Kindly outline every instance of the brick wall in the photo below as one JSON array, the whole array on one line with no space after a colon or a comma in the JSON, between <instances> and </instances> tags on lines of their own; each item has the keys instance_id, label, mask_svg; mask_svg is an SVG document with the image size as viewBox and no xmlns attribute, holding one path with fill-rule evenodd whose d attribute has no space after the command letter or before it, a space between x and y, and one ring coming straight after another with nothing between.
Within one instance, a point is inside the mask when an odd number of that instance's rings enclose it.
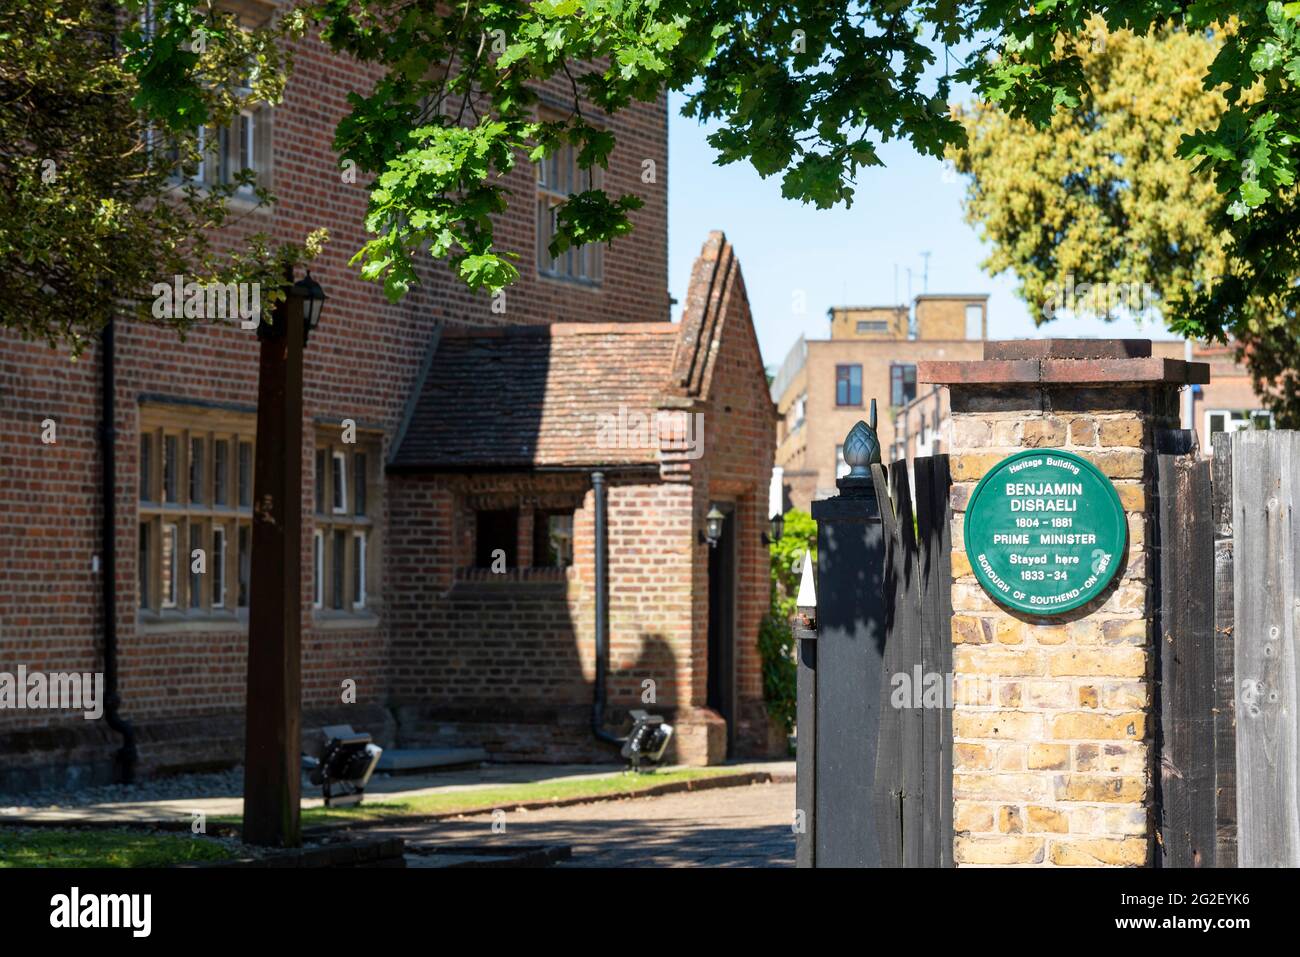
<instances>
[{"instance_id":1,"label":"brick wall","mask_svg":"<svg viewBox=\"0 0 1300 957\"><path fill-rule=\"evenodd\" d=\"M387 303L376 285L361 281L347 261L364 240L365 182L343 183L330 144L349 89L366 86L368 73L312 41L295 49L296 69L283 104L273 111L271 188L280 201L274 209L249 213L216 242L234 243L250 232L264 229L279 241L300 240L315 227L329 227L332 239L311 270L329 295L321 327L312 337L305 359L304 568L310 568L315 427L348 417L381 433L387 451L437 321L478 324L665 319L668 311L666 265L666 100L632 106L609 124L620 137L604 182L611 192L638 192L646 206L631 215L637 232L605 251L603 285L597 288L536 276L533 168L525 162L506 178L512 205L498 225L501 245L520 254L522 281L508 292L505 315L493 314L489 297L468 293L438 264L421 265L422 283L398 304ZM99 353L94 346L78 361L0 330L0 409L9 421L0 458L0 669L102 670L100 579L92 564L99 552ZM183 342L173 331L125 322L118 326L117 450L119 645L123 714L140 724L144 770L215 751L201 724L184 743L166 730L203 716L237 714L243 706L245 628L141 632L136 628L136 522L139 402L144 395L249 408L256 403L257 346L254 334L234 328L197 327ZM303 696L307 710L337 707L344 678L358 681L358 706L374 706L387 695L386 651L392 641L385 608L366 626L316 627L304 581ZM30 765L66 766L97 775L117 739L85 721L47 712L0 711L0 750ZM381 494L383 527L409 496L393 481ZM406 554L382 590L391 597L418 559ZM48 417L59 423L57 445L40 444L40 422ZM641 183L642 159L655 160L657 183ZM563 83L543 91L551 100L563 96Z\"/></svg>"},{"instance_id":2,"label":"brick wall","mask_svg":"<svg viewBox=\"0 0 1300 957\"><path fill-rule=\"evenodd\" d=\"M394 480L395 500L405 519L391 531L390 574L399 587L393 608L392 697L404 743L484 746L499 759L561 761L610 760L614 750L594 740L590 727L594 674L594 498L588 477L404 476ZM609 727L615 731L629 708L646 707L675 719L680 708L689 705L691 551L690 488L656 481L657 476L623 477L609 474L608 515L610 600ZM472 569L472 504L494 508L538 502L544 506L576 496L574 564L566 570L519 568L500 575ZM654 681L654 704L641 703L646 680Z\"/></svg>"},{"instance_id":3,"label":"brick wall","mask_svg":"<svg viewBox=\"0 0 1300 957\"><path fill-rule=\"evenodd\" d=\"M44 347L20 343L7 335L0 365L0 412L7 421L0 452L0 652L0 670L13 672L19 663L40 671L97 671L91 640L96 628L100 577L91 564L99 549L99 519L95 504L99 478L96 432L96 383L87 373L87 361L73 363L65 357L53 358ZM60 747L83 767L108 735L100 724L46 712L0 711L0 746L7 752ZM41 443L41 422L48 417L57 422L57 444ZM59 733L45 728L56 722L69 730Z\"/></svg>"},{"instance_id":4,"label":"brick wall","mask_svg":"<svg viewBox=\"0 0 1300 957\"><path fill-rule=\"evenodd\" d=\"M874 307L865 306L861 307L835 307L831 309L831 339L860 339L906 341L908 334L909 312L906 306L884 306ZM860 331L859 323L867 323Z\"/></svg>"},{"instance_id":5,"label":"brick wall","mask_svg":"<svg viewBox=\"0 0 1300 957\"><path fill-rule=\"evenodd\" d=\"M701 528L711 500L733 501L735 508L737 614L735 620L737 646L735 655L736 725L733 736L736 753L751 755L785 754L784 731L772 726L763 699L762 666L756 642L762 618L768 612L771 583L768 550L761 538L768 528L768 495L774 451L775 408L769 395L741 272L736 265L722 299L723 328L704 410L706 456L698 479L697 520ZM702 575L705 584L698 594L708 596L708 556L703 547L696 570L697 582ZM696 610L696 621L707 622L707 598ZM707 629L697 639L707 650ZM702 702L705 688L697 687Z\"/></svg>"},{"instance_id":6,"label":"brick wall","mask_svg":"<svg viewBox=\"0 0 1300 957\"><path fill-rule=\"evenodd\" d=\"M595 740L590 728L594 675L594 500L586 468L580 474L408 474L393 478L394 507L404 518L390 530L389 575L399 593L391 610L393 624L391 693L404 743L484 746L499 758L550 761L609 760L613 749ZM725 725L707 705L710 549L697 538L713 500L734 504L736 544L735 749L739 754L767 754L785 746L767 720L756 641L769 596L767 553L762 542L772 455L774 415L738 266L732 265L716 284L708 282L726 242L714 233L698 263L679 349L697 348L706 385L698 395L665 395L665 408L703 414L703 450L695 459L667 444L650 471L607 468L610 618L607 729L626 727L626 711L639 707L664 715L678 729L670 759L707 764L725 758ZM520 547L519 569L500 575L468 568L473 562L474 509L520 507L520 541L527 542L529 509L574 503L574 565L563 572L528 568L525 548ZM642 697L653 680L654 701Z\"/></svg>"}]
</instances>

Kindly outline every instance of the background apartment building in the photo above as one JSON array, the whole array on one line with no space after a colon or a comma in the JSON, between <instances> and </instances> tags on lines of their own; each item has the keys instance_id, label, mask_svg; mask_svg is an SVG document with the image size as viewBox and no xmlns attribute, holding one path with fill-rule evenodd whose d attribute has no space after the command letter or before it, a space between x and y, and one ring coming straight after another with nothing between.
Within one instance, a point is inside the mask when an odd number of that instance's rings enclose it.
<instances>
[{"instance_id":1,"label":"background apartment building","mask_svg":"<svg viewBox=\"0 0 1300 957\"><path fill-rule=\"evenodd\" d=\"M806 510L812 500L834 493L836 476L844 470L842 452L843 438L856 421L867 417L872 398L878 403L878 431L886 459L899 437L895 431L895 415L918 400L917 363L924 360L979 360L987 333L987 294L925 294L915 297L913 306L849 306L828 309L832 334L828 340L798 340L786 358L771 388L779 413L776 464L783 467L788 505ZM931 425L947 418L946 404Z\"/></svg>"},{"instance_id":2,"label":"background apartment building","mask_svg":"<svg viewBox=\"0 0 1300 957\"><path fill-rule=\"evenodd\" d=\"M988 329L987 294L921 294L908 306L846 306L829 308L831 338L824 340L797 339L771 385L778 412L776 465L782 467L787 506L807 510L813 500L835 494L835 479L847 471L842 454L843 439L856 420L867 418L872 398L876 399L883 460L888 461L946 451L949 410L947 389L917 383L916 366L922 360L980 360ZM1191 387L1183 393L1182 428L1195 428L1202 449L1208 451L1213 433L1271 425L1272 417L1262 406L1245 366L1236 361L1234 347L1160 339L1151 343L1152 356L1209 362L1212 382Z\"/></svg>"}]
</instances>

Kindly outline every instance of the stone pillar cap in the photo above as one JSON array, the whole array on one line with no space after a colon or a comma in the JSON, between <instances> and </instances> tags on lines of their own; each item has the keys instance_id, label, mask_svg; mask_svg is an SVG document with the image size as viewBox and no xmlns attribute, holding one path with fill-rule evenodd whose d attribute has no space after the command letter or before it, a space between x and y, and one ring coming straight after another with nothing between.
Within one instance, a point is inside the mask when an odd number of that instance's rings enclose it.
<instances>
[{"instance_id":1,"label":"stone pillar cap","mask_svg":"<svg viewBox=\"0 0 1300 957\"><path fill-rule=\"evenodd\" d=\"M1046 385L1079 387L1168 384L1178 385L1207 384L1210 380L1208 363L1153 357L1150 339L1023 339L984 342L984 360L968 361L924 361L917 363L918 382L945 385Z\"/></svg>"}]
</instances>

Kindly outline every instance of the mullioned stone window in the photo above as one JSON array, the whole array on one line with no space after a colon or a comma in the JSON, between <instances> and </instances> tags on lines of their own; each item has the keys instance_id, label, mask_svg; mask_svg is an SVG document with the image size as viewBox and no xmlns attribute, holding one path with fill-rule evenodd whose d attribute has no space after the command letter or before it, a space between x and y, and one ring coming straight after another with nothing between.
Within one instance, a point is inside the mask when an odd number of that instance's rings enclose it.
<instances>
[{"instance_id":1,"label":"mullioned stone window","mask_svg":"<svg viewBox=\"0 0 1300 957\"><path fill-rule=\"evenodd\" d=\"M315 453L312 555L312 605L319 620L373 615L380 591L380 541L381 437L358 432L355 443L343 443L335 429L319 434Z\"/></svg>"},{"instance_id":2,"label":"mullioned stone window","mask_svg":"<svg viewBox=\"0 0 1300 957\"><path fill-rule=\"evenodd\" d=\"M601 187L601 171L598 166L589 171L580 169L577 162L577 149L568 143L537 164L537 257L539 274L598 286L603 281L603 247L598 242L569 248L556 257L550 256L549 245L556 232L558 223L557 209L570 195Z\"/></svg>"},{"instance_id":3,"label":"mullioned stone window","mask_svg":"<svg viewBox=\"0 0 1300 957\"><path fill-rule=\"evenodd\" d=\"M247 612L250 582L254 436L254 415L233 410L168 405L142 405L138 443L138 503L137 600L142 624L164 626L189 622L237 621Z\"/></svg>"}]
</instances>

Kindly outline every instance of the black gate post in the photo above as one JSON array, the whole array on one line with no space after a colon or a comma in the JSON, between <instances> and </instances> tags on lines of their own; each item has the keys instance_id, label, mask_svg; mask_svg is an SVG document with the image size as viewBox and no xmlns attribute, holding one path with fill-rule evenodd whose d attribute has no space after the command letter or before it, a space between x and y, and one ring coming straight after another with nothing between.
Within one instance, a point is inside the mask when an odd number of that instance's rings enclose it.
<instances>
[{"instance_id":1,"label":"black gate post","mask_svg":"<svg viewBox=\"0 0 1300 957\"><path fill-rule=\"evenodd\" d=\"M851 471L837 482L838 496L812 503L812 514L818 525L816 674L813 761L798 764L801 776L809 763L815 779L811 788L812 816L813 865L820 867L877 867L882 865L882 809L877 807L874 798L888 602L886 594L887 545L877 484L881 451L875 431L875 404L873 399L869 426L860 420L850 431L844 443L844 458ZM801 667L801 680L809 673Z\"/></svg>"}]
</instances>

